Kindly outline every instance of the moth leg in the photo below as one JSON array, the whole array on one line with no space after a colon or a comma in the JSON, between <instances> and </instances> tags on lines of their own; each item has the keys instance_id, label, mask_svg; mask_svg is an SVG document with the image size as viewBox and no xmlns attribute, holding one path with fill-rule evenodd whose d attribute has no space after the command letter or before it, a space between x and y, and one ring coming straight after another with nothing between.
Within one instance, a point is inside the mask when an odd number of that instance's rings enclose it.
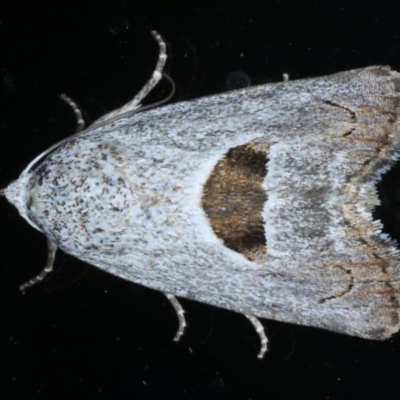
<instances>
[{"instance_id":1,"label":"moth leg","mask_svg":"<svg viewBox=\"0 0 400 400\"><path fill-rule=\"evenodd\" d=\"M173 307L177 315L179 323L178 329L175 336L173 340L177 342L179 341L181 337L184 333L186 326L187 326L184 314L184 310L177 298L173 295L166 293L164 293L166 297L169 301Z\"/></svg>"},{"instance_id":2,"label":"moth leg","mask_svg":"<svg viewBox=\"0 0 400 400\"><path fill-rule=\"evenodd\" d=\"M163 76L162 72L164 68L167 57L166 50L166 44L160 35L155 31L151 32L157 42L159 47L159 54L157 63L154 72L150 78L143 87L134 98L123 106L109 113L95 121L92 127L95 127L103 123L112 119L118 118L124 114L131 112L135 110L139 107L142 100L150 93L152 89L156 86Z\"/></svg>"},{"instance_id":3,"label":"moth leg","mask_svg":"<svg viewBox=\"0 0 400 400\"><path fill-rule=\"evenodd\" d=\"M264 328L259 319L252 315L246 314L244 314L252 324L259 336L261 343L261 347L259 352L257 356L257 358L262 359L264 356L267 350L268 339L265 333Z\"/></svg>"},{"instance_id":4,"label":"moth leg","mask_svg":"<svg viewBox=\"0 0 400 400\"><path fill-rule=\"evenodd\" d=\"M85 122L83 118L82 113L78 105L69 97L62 93L59 97L69 105L72 109L75 114L77 126L75 132L75 133L79 133L83 130L85 126Z\"/></svg>"},{"instance_id":5,"label":"moth leg","mask_svg":"<svg viewBox=\"0 0 400 400\"><path fill-rule=\"evenodd\" d=\"M28 288L33 286L37 283L42 281L53 269L53 267L55 259L55 254L57 249L57 245L53 242L48 239L47 238L48 249L48 253L47 260L45 266L45 267L38 275L27 282L21 285L19 288L20 291L24 291Z\"/></svg>"},{"instance_id":6,"label":"moth leg","mask_svg":"<svg viewBox=\"0 0 400 400\"><path fill-rule=\"evenodd\" d=\"M162 78L162 72L164 68L167 57L166 50L166 44L163 39L156 31L152 31L151 33L155 39L159 47L159 54L157 63L154 72L150 78L136 96L128 103L118 110L122 113L129 111L138 107L143 99L146 97Z\"/></svg>"}]
</instances>

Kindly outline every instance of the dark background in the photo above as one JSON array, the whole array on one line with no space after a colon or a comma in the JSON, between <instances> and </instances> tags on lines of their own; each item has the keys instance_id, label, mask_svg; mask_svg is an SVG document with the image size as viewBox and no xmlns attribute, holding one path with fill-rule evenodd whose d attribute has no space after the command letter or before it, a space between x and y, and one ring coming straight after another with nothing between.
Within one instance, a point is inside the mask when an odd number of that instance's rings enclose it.
<instances>
[{"instance_id":1,"label":"dark background","mask_svg":"<svg viewBox=\"0 0 400 400\"><path fill-rule=\"evenodd\" d=\"M0 399L57 399L82 397L86 399L223 398L253 399L264 398L342 399L347 398L379 399L396 398L400 395L400 334L385 342L373 342L320 330L263 320L270 342L270 350L262 362L256 359L260 341L249 323L242 315L182 299L189 327L179 345L172 342L178 323L172 308L161 294L115 277L63 254L58 254L55 274L45 282L22 294L16 288L41 270L46 257L45 238L29 226L4 199L0 200ZM220 1L175 3L166 1L113 0L91 5L86 2L14 2L0 12L0 188L16 178L29 161L52 144L72 133L75 125L73 113L56 95L65 92L81 105L89 122L130 100L151 74L159 51L149 31L157 29L167 41L169 57L166 70L174 78L178 89L173 101L186 100L235 88L235 76L255 84L280 81L284 71L293 79L316 76L382 63L400 71L400 24L396 1L263 1L261 7L242 1L232 4ZM162 83L146 102L163 99L169 91L168 83Z\"/></svg>"}]
</instances>

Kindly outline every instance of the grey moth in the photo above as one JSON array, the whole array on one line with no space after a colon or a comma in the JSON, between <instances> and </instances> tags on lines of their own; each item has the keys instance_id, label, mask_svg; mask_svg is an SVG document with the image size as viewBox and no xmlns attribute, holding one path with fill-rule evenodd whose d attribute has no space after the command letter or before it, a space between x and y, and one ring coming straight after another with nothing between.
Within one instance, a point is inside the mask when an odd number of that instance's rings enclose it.
<instances>
[{"instance_id":1,"label":"grey moth","mask_svg":"<svg viewBox=\"0 0 400 400\"><path fill-rule=\"evenodd\" d=\"M395 165L400 147L400 135L398 122L400 75L387 67L377 66L316 78L256 86L184 102L152 108L140 107L140 103L161 78L166 55L164 42L157 33L153 33L160 47L159 61L152 76L139 94L128 104L104 116L82 131L56 144L33 160L17 179L1 191L28 222L47 237L49 250L46 268L40 275L22 286L23 290L40 280L50 271L58 248L86 262L125 279L165 293L177 312L179 328L175 339L179 339L185 328L184 312L177 299L181 297L242 313L253 324L261 339L260 358L267 350L267 339L258 317L311 326L369 339L386 339L399 330L399 309L400 256L396 242L383 232L383 223L372 214L380 202L376 188L384 173ZM80 111L66 98L78 115Z\"/></svg>"}]
</instances>

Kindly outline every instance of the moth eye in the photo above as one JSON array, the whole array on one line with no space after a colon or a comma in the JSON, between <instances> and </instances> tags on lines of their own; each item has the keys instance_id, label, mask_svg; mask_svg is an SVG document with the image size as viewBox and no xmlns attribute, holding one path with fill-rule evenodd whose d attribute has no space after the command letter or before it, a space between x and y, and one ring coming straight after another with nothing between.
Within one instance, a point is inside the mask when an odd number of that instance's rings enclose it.
<instances>
[{"instance_id":1,"label":"moth eye","mask_svg":"<svg viewBox=\"0 0 400 400\"><path fill-rule=\"evenodd\" d=\"M202 200L202 206L214 232L224 243L227 247L246 256L250 260L254 260L257 254L266 250L266 243L263 218L262 213L267 197L266 193L262 186L267 173L267 164L268 160L266 151L261 151L251 144L246 144L230 149L222 159L217 163L204 186Z\"/></svg>"}]
</instances>

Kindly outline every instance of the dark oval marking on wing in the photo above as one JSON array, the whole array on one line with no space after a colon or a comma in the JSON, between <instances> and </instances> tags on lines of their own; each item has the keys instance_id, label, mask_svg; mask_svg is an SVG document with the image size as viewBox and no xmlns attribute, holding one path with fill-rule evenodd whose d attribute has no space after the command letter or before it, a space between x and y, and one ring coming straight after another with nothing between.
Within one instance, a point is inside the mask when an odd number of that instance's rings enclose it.
<instances>
[{"instance_id":1,"label":"dark oval marking on wing","mask_svg":"<svg viewBox=\"0 0 400 400\"><path fill-rule=\"evenodd\" d=\"M250 260L254 259L255 254L266 249L266 243L262 213L267 197L266 193L262 186L267 173L267 153L256 148L251 144L246 144L230 149L227 153L216 165L204 186L202 201L202 206L216 235L221 238L227 247L244 255Z\"/></svg>"}]
</instances>

